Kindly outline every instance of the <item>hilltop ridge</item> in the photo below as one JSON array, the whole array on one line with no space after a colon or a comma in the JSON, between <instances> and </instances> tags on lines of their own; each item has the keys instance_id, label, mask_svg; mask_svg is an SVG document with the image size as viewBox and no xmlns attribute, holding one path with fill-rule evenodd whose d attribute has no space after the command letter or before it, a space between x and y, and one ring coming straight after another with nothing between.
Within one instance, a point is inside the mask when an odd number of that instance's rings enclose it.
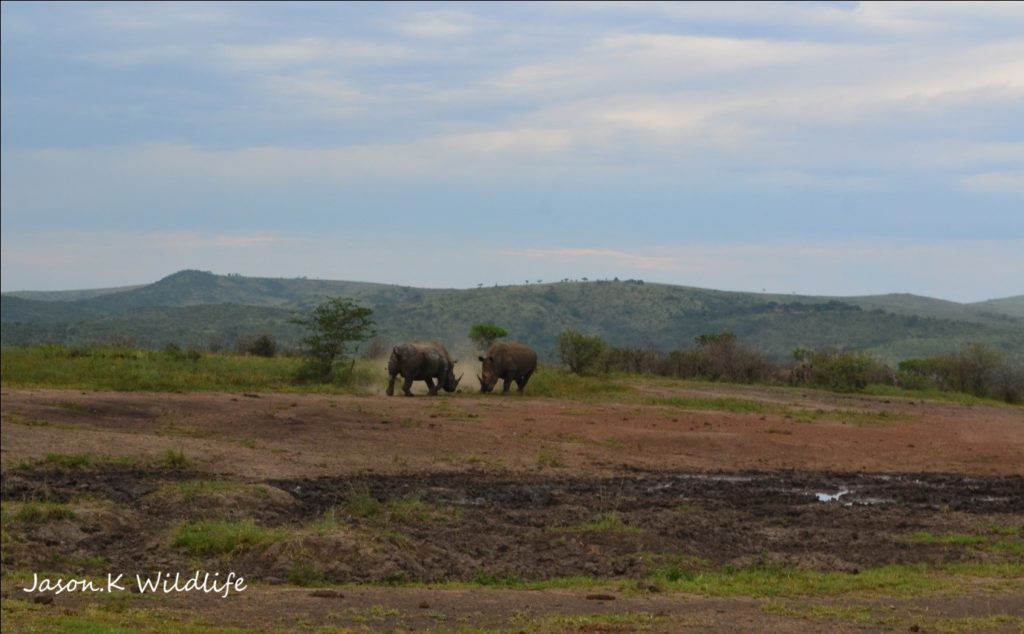
<instances>
[{"instance_id":1,"label":"hilltop ridge","mask_svg":"<svg viewBox=\"0 0 1024 634\"><path fill-rule=\"evenodd\" d=\"M965 305L911 294L841 297L746 293L627 280L573 281L465 289L432 289L354 281L247 277L184 269L146 286L76 291L4 293L2 297L2 344L6 346L50 342L76 344L127 337L137 345L156 347L172 342L187 345L230 347L239 336L267 331L287 346L297 343L302 333L288 320L330 296L353 297L373 309L382 341L432 337L461 346L471 325L487 320L504 325L512 338L534 345L543 357L551 357L556 336L569 327L600 335L613 345L653 347L664 350L685 347L699 334L729 330L775 359L786 357L795 346L869 350L889 360L946 351L965 341L983 341L1019 358L1024 356L1024 295Z\"/></svg>"}]
</instances>

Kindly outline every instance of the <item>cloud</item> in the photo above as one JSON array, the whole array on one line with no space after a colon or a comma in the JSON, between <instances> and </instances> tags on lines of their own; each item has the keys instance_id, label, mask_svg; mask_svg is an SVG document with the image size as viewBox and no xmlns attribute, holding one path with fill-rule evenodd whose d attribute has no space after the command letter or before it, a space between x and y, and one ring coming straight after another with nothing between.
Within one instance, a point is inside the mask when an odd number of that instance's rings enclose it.
<instances>
[{"instance_id":1,"label":"cloud","mask_svg":"<svg viewBox=\"0 0 1024 634\"><path fill-rule=\"evenodd\" d=\"M1009 171L979 173L966 176L961 179L961 185L967 189L992 193L1015 194L1024 194L1024 171L1013 172Z\"/></svg>"},{"instance_id":2,"label":"cloud","mask_svg":"<svg viewBox=\"0 0 1024 634\"><path fill-rule=\"evenodd\" d=\"M220 44L215 50L217 61L235 69L248 70L282 69L303 66L333 64L342 66L390 64L419 58L417 52L407 46L400 44L353 38L303 37L256 44Z\"/></svg>"},{"instance_id":3,"label":"cloud","mask_svg":"<svg viewBox=\"0 0 1024 634\"><path fill-rule=\"evenodd\" d=\"M458 11L431 11L429 12L417 12L401 21L396 27L399 32L407 36L421 38L433 38L446 39L466 36L474 32L479 26L480 20L472 14Z\"/></svg>"}]
</instances>

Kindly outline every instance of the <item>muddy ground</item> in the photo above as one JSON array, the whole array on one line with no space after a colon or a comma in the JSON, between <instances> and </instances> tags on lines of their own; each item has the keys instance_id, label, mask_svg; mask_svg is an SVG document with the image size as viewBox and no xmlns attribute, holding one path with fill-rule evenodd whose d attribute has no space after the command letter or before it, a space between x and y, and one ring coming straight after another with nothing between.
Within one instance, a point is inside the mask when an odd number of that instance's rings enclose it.
<instances>
[{"instance_id":1,"label":"muddy ground","mask_svg":"<svg viewBox=\"0 0 1024 634\"><path fill-rule=\"evenodd\" d=\"M127 394L40 390L3 391L4 602L19 603L27 574L43 571L80 576L159 571L230 570L247 577L252 588L227 600L192 594L128 598L137 605L217 626L440 630L480 627L520 631L837 630L978 629L1013 632L1024 626L1024 580L1013 575L995 591L983 584L948 596L806 598L708 597L671 592L671 581L711 571L776 568L856 575L885 565L1019 564L1024 530L1024 409L843 395L798 390L640 384L629 397L568 400L470 396L405 398L254 394ZM184 525L211 521L248 522L275 535L264 544L211 554L174 544ZM79 616L108 598L64 594L31 609ZM527 583L579 576L598 584L531 590ZM41 519L17 515L26 505L42 501L61 511ZM761 411L728 412L722 398L763 403Z\"/></svg>"}]
</instances>

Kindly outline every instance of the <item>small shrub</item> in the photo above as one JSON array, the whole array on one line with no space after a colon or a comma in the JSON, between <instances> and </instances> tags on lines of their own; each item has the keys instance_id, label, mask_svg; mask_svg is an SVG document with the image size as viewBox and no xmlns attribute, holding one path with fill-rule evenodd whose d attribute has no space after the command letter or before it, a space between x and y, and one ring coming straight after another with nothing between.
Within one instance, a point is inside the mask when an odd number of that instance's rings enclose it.
<instances>
[{"instance_id":1,"label":"small shrub","mask_svg":"<svg viewBox=\"0 0 1024 634\"><path fill-rule=\"evenodd\" d=\"M327 582L324 573L311 564L306 562L295 562L288 573L288 580L291 584L303 587L309 587L322 586Z\"/></svg>"},{"instance_id":2,"label":"small shrub","mask_svg":"<svg viewBox=\"0 0 1024 634\"><path fill-rule=\"evenodd\" d=\"M190 462L181 449L177 450L168 449L165 453L161 461L164 466L170 469L182 469L186 467L190 464Z\"/></svg>"},{"instance_id":3,"label":"small shrub","mask_svg":"<svg viewBox=\"0 0 1024 634\"><path fill-rule=\"evenodd\" d=\"M259 335L243 335L238 337L235 342L234 348L235 354L271 358L277 356L278 352L278 348L277 343L273 336L266 334Z\"/></svg>"},{"instance_id":4,"label":"small shrub","mask_svg":"<svg viewBox=\"0 0 1024 634\"><path fill-rule=\"evenodd\" d=\"M606 345L603 339L597 335L589 336L575 330L570 329L562 333L558 338L558 354L563 363L575 374L585 374L592 373L599 369L599 363L605 351Z\"/></svg>"},{"instance_id":5,"label":"small shrub","mask_svg":"<svg viewBox=\"0 0 1024 634\"><path fill-rule=\"evenodd\" d=\"M380 513L382 509L382 505L372 494L368 486L364 484L360 484L351 486L345 500L344 509L351 515L355 517L362 517L367 518L375 516Z\"/></svg>"}]
</instances>

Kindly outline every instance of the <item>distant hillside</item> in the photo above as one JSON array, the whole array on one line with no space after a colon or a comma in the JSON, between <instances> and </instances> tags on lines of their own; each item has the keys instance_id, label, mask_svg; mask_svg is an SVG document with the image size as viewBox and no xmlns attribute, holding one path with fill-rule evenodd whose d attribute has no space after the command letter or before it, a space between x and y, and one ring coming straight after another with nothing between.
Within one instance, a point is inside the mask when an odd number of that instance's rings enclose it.
<instances>
[{"instance_id":1,"label":"distant hillside","mask_svg":"<svg viewBox=\"0 0 1024 634\"><path fill-rule=\"evenodd\" d=\"M968 305L975 310L980 312L1006 315L1018 318L1024 318L1024 295L1017 296L980 302Z\"/></svg>"},{"instance_id":2,"label":"distant hillside","mask_svg":"<svg viewBox=\"0 0 1024 634\"><path fill-rule=\"evenodd\" d=\"M787 358L794 347L834 347L869 350L892 361L950 350L961 342L984 341L1024 360L1024 317L1012 314L1022 297L977 304L962 304L909 295L844 298L751 294L629 281L570 282L461 290L416 288L358 282L221 276L198 271L182 271L150 285L63 301L30 299L23 293L2 296L2 346L52 342L75 344L119 340L155 348L172 342L187 345L232 347L238 337L267 332L284 345L297 345L303 333L288 318L305 312L328 296L349 296L374 309L380 338L386 343L415 338L444 340L453 349L469 350L466 334L473 324L488 320L505 326L512 338L534 345L544 358L553 358L556 336L569 327L600 335L613 345L645 346L666 350L687 346L700 334L730 330L776 359Z\"/></svg>"},{"instance_id":3,"label":"distant hillside","mask_svg":"<svg viewBox=\"0 0 1024 634\"><path fill-rule=\"evenodd\" d=\"M96 289L53 291L20 291L5 293L5 295L25 299L43 301L75 301L113 293L117 293L140 288L144 285L132 286Z\"/></svg>"}]
</instances>

